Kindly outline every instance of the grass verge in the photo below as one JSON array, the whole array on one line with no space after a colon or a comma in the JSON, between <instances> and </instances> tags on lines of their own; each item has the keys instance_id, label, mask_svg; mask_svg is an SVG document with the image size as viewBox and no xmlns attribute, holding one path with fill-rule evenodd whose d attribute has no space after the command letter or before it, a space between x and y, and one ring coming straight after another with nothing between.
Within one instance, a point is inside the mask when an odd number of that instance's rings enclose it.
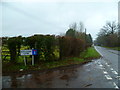
<instances>
[{"instance_id":1,"label":"grass verge","mask_svg":"<svg viewBox=\"0 0 120 90\"><path fill-rule=\"evenodd\" d=\"M100 57L100 54L93 48L95 47L89 47L87 50L81 53L80 57L70 57L63 60L54 61L48 62L42 62L38 64L37 64L34 66L30 65L24 66L23 62L22 64L13 64L9 62L3 62L3 69L2 69L4 74L5 73L8 72L6 73L13 72L17 72L21 69L24 69L24 71L35 70L43 70L47 69L56 68L58 67L71 65L78 64L83 64L83 63L91 61L91 59L95 59Z\"/></svg>"},{"instance_id":2,"label":"grass verge","mask_svg":"<svg viewBox=\"0 0 120 90\"><path fill-rule=\"evenodd\" d=\"M94 47L89 47L87 50L81 53L80 57L86 60L87 59L88 60L89 59L93 59L101 57L100 56L100 54L96 51Z\"/></svg>"}]
</instances>

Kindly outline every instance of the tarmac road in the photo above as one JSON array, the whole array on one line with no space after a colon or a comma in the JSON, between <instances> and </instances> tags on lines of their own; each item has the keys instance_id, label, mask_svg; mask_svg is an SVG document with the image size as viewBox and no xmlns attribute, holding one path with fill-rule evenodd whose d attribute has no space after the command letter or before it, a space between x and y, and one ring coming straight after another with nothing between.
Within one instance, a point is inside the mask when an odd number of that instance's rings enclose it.
<instances>
[{"instance_id":1,"label":"tarmac road","mask_svg":"<svg viewBox=\"0 0 120 90\"><path fill-rule=\"evenodd\" d=\"M114 86L115 86L117 87L115 88L120 87L120 76L118 72L119 72L119 68L118 70L120 64L120 60L119 62L120 56L120 51L112 50L110 49L97 46L95 46L96 50L101 54L102 58L101 65L103 65L104 69L103 73L104 71L108 73L108 75L112 78L111 81L112 81ZM106 76L105 77L108 79Z\"/></svg>"},{"instance_id":2,"label":"tarmac road","mask_svg":"<svg viewBox=\"0 0 120 90\"><path fill-rule=\"evenodd\" d=\"M120 78L118 74L118 55L119 57L118 51L112 50L97 46L95 46L95 48L102 56L100 59L92 60L93 61L83 65L77 65L69 67L65 67L61 69L54 70L40 73L39 72L30 74L26 74L22 75L18 74L9 76L3 76L2 82L3 82L2 86L4 87L2 88L9 88L13 87L22 88L113 88L118 89L120 85L118 85L118 81L120 81Z\"/></svg>"}]
</instances>

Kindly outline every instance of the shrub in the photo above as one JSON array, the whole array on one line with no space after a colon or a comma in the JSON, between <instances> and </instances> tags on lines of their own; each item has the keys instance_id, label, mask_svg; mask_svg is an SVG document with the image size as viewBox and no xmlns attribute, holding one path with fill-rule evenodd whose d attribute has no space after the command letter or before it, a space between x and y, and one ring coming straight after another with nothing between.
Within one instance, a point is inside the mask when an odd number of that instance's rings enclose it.
<instances>
[{"instance_id":1,"label":"shrub","mask_svg":"<svg viewBox=\"0 0 120 90\"><path fill-rule=\"evenodd\" d=\"M75 56L79 56L80 55L80 51L81 53L84 49L84 44L85 44L82 40L75 38L71 37L67 37L63 36L64 37L59 37L59 43L60 55L60 59L62 59L66 57Z\"/></svg>"},{"instance_id":2,"label":"shrub","mask_svg":"<svg viewBox=\"0 0 120 90\"><path fill-rule=\"evenodd\" d=\"M10 52L10 61L15 63L17 58L17 49L16 51L17 47L16 49L17 44L16 41L16 37L11 37L13 38L9 38L7 41L8 48Z\"/></svg>"},{"instance_id":3,"label":"shrub","mask_svg":"<svg viewBox=\"0 0 120 90\"><path fill-rule=\"evenodd\" d=\"M16 62L17 58L20 54L20 50L22 42L22 36L17 36L19 37L14 37L8 38L7 42L8 48L10 52L10 59L12 62Z\"/></svg>"}]
</instances>

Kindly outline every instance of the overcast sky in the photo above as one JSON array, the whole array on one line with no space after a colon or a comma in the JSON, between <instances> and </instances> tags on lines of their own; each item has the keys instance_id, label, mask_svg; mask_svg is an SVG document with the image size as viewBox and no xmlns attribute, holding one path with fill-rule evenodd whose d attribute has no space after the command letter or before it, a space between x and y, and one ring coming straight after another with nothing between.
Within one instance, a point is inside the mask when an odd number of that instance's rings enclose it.
<instances>
[{"instance_id":1,"label":"overcast sky","mask_svg":"<svg viewBox=\"0 0 120 90\"><path fill-rule=\"evenodd\" d=\"M20 35L25 36L30 36L36 34L53 34L58 35L67 31L69 27L69 23L70 24L74 22L80 23L78 22L82 21L83 22L86 29L87 29L87 33L90 33L94 39L96 38L96 34L98 33L100 29L106 22L107 21L118 21L118 0L111 0L111 2L105 2L96 0L96 2L87 2L89 1L83 2L63 2L65 1L59 2L61 1L56 2L52 1L54 2L5 2L1 4L0 5L0 9L2 6L2 25L0 22L0 27L2 26L2 32L2 36L16 36Z\"/></svg>"}]
</instances>

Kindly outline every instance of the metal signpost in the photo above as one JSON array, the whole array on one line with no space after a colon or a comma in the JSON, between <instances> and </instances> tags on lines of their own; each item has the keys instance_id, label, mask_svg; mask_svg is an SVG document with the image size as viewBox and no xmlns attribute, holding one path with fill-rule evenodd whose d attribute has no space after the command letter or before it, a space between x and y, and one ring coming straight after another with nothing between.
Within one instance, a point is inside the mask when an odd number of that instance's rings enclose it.
<instances>
[{"instance_id":1,"label":"metal signpost","mask_svg":"<svg viewBox=\"0 0 120 90\"><path fill-rule=\"evenodd\" d=\"M37 55L37 49L33 49L29 50L21 50L20 52L23 57L24 55L24 62L26 67L26 61L25 56L28 55L32 55L32 65L34 65L34 55Z\"/></svg>"},{"instance_id":2,"label":"metal signpost","mask_svg":"<svg viewBox=\"0 0 120 90\"><path fill-rule=\"evenodd\" d=\"M37 50L36 49L32 49L32 65L34 65L34 55L37 55Z\"/></svg>"}]
</instances>

